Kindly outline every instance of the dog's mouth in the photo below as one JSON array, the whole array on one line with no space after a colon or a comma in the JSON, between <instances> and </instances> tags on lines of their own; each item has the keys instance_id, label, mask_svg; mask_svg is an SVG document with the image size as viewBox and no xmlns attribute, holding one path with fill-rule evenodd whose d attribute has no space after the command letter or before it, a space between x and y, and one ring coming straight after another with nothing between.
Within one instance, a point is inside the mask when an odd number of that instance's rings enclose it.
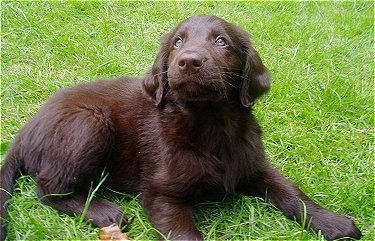
<instances>
[{"instance_id":1,"label":"dog's mouth","mask_svg":"<svg viewBox=\"0 0 375 241\"><path fill-rule=\"evenodd\" d=\"M174 79L170 79L169 84L172 91L176 93L178 97L186 101L216 101L223 98L225 95L225 87L220 80L216 79L209 80L205 79L204 81L194 80L181 80L175 81Z\"/></svg>"}]
</instances>

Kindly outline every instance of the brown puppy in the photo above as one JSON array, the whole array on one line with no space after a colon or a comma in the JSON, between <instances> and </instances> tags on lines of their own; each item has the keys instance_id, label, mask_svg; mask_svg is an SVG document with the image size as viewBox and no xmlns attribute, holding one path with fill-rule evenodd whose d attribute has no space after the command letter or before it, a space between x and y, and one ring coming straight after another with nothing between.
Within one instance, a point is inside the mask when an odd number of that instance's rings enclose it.
<instances>
[{"instance_id":1,"label":"brown puppy","mask_svg":"<svg viewBox=\"0 0 375 241\"><path fill-rule=\"evenodd\" d=\"M90 186L98 184L103 172L107 175L104 186L121 192L140 193L144 208L155 227L163 234L173 239L196 240L203 239L192 218L192 206L199 202L222 198L226 195L242 194L259 196L269 200L289 217L301 221L304 209L312 230L321 230L328 240L345 237L360 238L362 234L349 218L331 212L317 205L270 166L266 160L261 139L261 129L251 112L255 100L270 89L269 73L250 43L248 34L232 24L213 16L198 15L182 22L163 38L160 51L150 72L143 79L123 78L84 83L74 87L61 90L48 100L37 114L20 132L9 151L1 170L1 239L5 239L7 213L5 206L13 187L19 170L34 175L37 185L37 193L43 202L64 212L82 214ZM116 223L122 225L128 223L121 207L109 201L96 197L92 201L85 217L95 225L101 227Z\"/></svg>"}]
</instances>

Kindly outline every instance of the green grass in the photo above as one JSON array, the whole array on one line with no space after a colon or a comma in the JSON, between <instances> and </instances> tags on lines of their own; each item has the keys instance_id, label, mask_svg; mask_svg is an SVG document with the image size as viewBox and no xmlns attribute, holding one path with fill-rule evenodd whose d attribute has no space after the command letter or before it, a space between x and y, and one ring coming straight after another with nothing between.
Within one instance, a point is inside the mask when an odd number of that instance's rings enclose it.
<instances>
[{"instance_id":1,"label":"green grass","mask_svg":"<svg viewBox=\"0 0 375 241\"><path fill-rule=\"evenodd\" d=\"M46 98L59 88L72 85L84 80L123 75L141 76L152 64L159 45L160 37L182 19L196 13L215 14L237 24L252 33L254 45L273 74L273 86L269 95L257 104L255 112L264 129L264 142L271 161L278 169L318 203L334 211L352 216L364 234L364 240L374 240L374 116L374 59L374 4L370 2L224 2L217 1L197 2L26 2L2 1L1 36L1 152L2 156L20 127L35 113ZM254 198L239 197L220 203L204 204L197 206L195 215L199 228L209 240L242 240L246 239L275 240L322 240L319 236L303 231L300 226L286 218L269 204ZM68 216L40 203L34 192L34 183L30 177L26 176L19 179L9 206L9 240L22 240L97 239L98 230L76 217ZM110 198L124 207L129 216L134 216L135 220L128 234L132 240L144 240L155 239L156 233L143 211L136 197L126 195Z\"/></svg>"}]
</instances>

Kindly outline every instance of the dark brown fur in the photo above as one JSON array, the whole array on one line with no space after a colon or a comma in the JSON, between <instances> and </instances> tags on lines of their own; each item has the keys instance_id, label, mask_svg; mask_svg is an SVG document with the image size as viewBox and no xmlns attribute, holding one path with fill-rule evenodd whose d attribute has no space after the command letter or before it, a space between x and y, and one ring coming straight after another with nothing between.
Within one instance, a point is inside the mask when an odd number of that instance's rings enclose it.
<instances>
[{"instance_id":1,"label":"dark brown fur","mask_svg":"<svg viewBox=\"0 0 375 241\"><path fill-rule=\"evenodd\" d=\"M140 193L144 209L155 227L163 234L173 239L198 240L203 238L192 219L192 206L198 202L222 198L226 195L242 194L259 196L270 201L290 218L300 222L305 205L307 220L312 230L321 230L328 240L346 237L361 238L361 233L349 218L331 212L317 205L288 181L266 161L261 138L261 129L251 112L255 100L269 90L270 82L268 71L251 45L247 34L237 27L217 17L200 15L182 22L163 38L160 51L150 72L143 79L123 78L85 83L58 91L22 129L10 149L1 170L1 239L5 238L7 214L5 204L9 197L19 170L33 175L37 184L37 193L43 202L66 213L82 213L90 186L99 182L102 173L108 174L104 186L124 193ZM101 227L115 223L123 225L128 221L119 205L95 196L85 218L95 225ZM60 197L47 194L67 194Z\"/></svg>"}]
</instances>

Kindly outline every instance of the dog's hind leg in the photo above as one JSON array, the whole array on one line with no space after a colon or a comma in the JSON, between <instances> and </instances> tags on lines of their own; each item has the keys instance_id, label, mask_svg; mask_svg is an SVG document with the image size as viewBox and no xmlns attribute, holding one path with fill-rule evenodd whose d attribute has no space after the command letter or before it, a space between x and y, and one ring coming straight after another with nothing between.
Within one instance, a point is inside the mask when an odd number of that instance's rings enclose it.
<instances>
[{"instance_id":1,"label":"dog's hind leg","mask_svg":"<svg viewBox=\"0 0 375 241\"><path fill-rule=\"evenodd\" d=\"M91 201L87 203L88 195L84 193L60 194L45 194L39 186L37 188L37 193L42 202L63 212L71 215L75 214L77 215L81 215L89 222L98 227L105 227L110 225L114 223L120 226L124 226L128 223L128 219L121 207L107 200L97 197L93 197Z\"/></svg>"},{"instance_id":2,"label":"dog's hind leg","mask_svg":"<svg viewBox=\"0 0 375 241\"><path fill-rule=\"evenodd\" d=\"M114 129L111 122L109 110L100 105L87 104L83 105L78 103L69 108L65 107L60 109L49 118L45 117L42 122L31 123L31 128L42 131L26 138L29 143L34 142L28 145L26 157L40 160L37 167L33 165L25 168L32 171L37 184L37 194L44 203L66 213L82 215L86 219L95 225L100 227L107 226L113 223L126 225L127 219L120 207L108 201L94 196L88 206L86 201L91 188L95 188L100 182L111 156L114 142Z\"/></svg>"}]
</instances>

